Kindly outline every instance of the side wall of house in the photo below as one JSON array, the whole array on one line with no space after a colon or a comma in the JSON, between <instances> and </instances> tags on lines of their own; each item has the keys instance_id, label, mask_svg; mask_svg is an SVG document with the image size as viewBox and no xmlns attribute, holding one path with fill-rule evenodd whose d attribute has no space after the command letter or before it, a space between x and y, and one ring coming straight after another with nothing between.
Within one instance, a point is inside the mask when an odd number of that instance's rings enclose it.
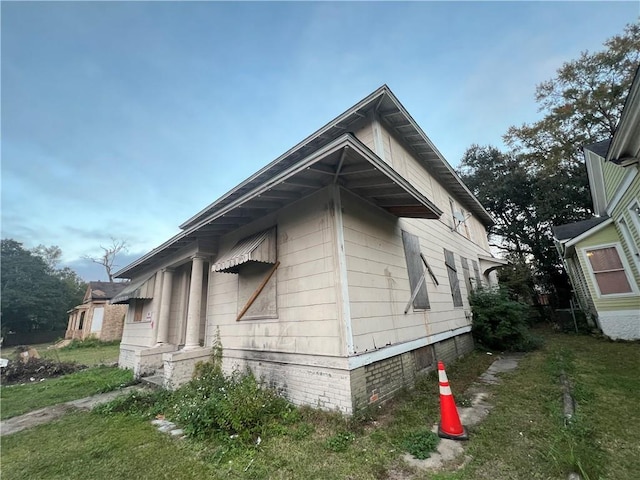
<instances>
[{"instance_id":1,"label":"side wall of house","mask_svg":"<svg viewBox=\"0 0 640 480\"><path fill-rule=\"evenodd\" d=\"M638 282L633 273L629 261L623 251L621 239L614 225L610 225L579 242L576 245L576 257L585 276L589 290L598 314L598 320L604 334L613 338L632 339L640 339L640 291ZM615 246L617 250L629 283L633 291L625 294L602 295L598 288L596 280L587 255L588 251L596 247L610 247Z\"/></svg>"},{"instance_id":2,"label":"side wall of house","mask_svg":"<svg viewBox=\"0 0 640 480\"><path fill-rule=\"evenodd\" d=\"M345 342L343 329L338 318L336 304L336 261L335 228L330 193L325 189L246 227L223 239L219 252L223 254L243 238L275 225L277 229L277 257L280 264L271 280L276 282L277 318L235 320L242 306L238 300L239 275L229 273L210 273L207 328L207 346L211 344L218 328L225 350L241 350L283 352L300 354L338 356L343 355Z\"/></svg>"},{"instance_id":3,"label":"side wall of house","mask_svg":"<svg viewBox=\"0 0 640 480\"><path fill-rule=\"evenodd\" d=\"M608 204L613 198L619 186L622 182L628 170L611 162L607 162L602 159L601 158L605 190L606 200Z\"/></svg>"},{"instance_id":4,"label":"side wall of house","mask_svg":"<svg viewBox=\"0 0 640 480\"><path fill-rule=\"evenodd\" d=\"M636 283L640 286L640 213L635 208L636 204L640 208L640 172L638 172L626 192L621 196L619 201L613 210L611 216L614 220L623 249L631 267ZM623 231L622 221L627 228Z\"/></svg>"},{"instance_id":5,"label":"side wall of house","mask_svg":"<svg viewBox=\"0 0 640 480\"><path fill-rule=\"evenodd\" d=\"M379 209L374 208L348 192L343 192L344 228L352 327L355 353L361 353L470 326L470 311L467 286L464 278L460 257L477 261L477 255L483 253L472 242L450 231L448 227L434 220L398 219ZM415 312L411 307L406 315L404 311L411 297L408 273L401 233L402 229L419 237L421 250L430 266L439 284L435 284L428 274L426 281L430 309ZM444 253L445 249L453 251L463 306L454 307L451 288Z\"/></svg>"},{"instance_id":6,"label":"side wall of house","mask_svg":"<svg viewBox=\"0 0 640 480\"><path fill-rule=\"evenodd\" d=\"M123 331L124 323L128 309L127 305L112 305L108 304L103 305L105 309L102 328L100 334L100 340L105 341L110 341L121 340Z\"/></svg>"},{"instance_id":7,"label":"side wall of house","mask_svg":"<svg viewBox=\"0 0 640 480\"><path fill-rule=\"evenodd\" d=\"M365 202L349 192L342 191L343 221L354 346L357 356L352 358L351 384L353 405L357 409L384 401L394 395L401 387L413 385L417 373L435 368L436 359L450 362L474 349L470 329L470 309L468 297L470 283L475 281L474 263L479 264L479 255L490 256L486 230L483 224L468 211L464 201L452 194L379 122L374 121L355 132L357 137L437 205L444 213L439 220L399 219ZM412 306L404 313L411 296L408 270L402 236L402 230L418 237L420 248L438 281L438 286L428 274L426 284L430 308L416 312ZM452 252L463 306L454 306L448 269L445 263L445 249ZM467 220L461 224L454 222L453 211L461 212ZM466 259L470 281L465 279L461 258Z\"/></svg>"},{"instance_id":8,"label":"side wall of house","mask_svg":"<svg viewBox=\"0 0 640 480\"><path fill-rule=\"evenodd\" d=\"M388 130L378 120L371 123L365 123L355 133L356 137L379 156L419 190L424 195L433 202L444 212L440 220L456 233L470 240L484 250L485 255L490 254L486 229L476 216L472 215L462 199L447 191L445 187L425 168L424 163L418 160L401 142L393 133ZM457 225L452 216L452 206L455 211L463 213L467 219L463 224Z\"/></svg>"}]
</instances>

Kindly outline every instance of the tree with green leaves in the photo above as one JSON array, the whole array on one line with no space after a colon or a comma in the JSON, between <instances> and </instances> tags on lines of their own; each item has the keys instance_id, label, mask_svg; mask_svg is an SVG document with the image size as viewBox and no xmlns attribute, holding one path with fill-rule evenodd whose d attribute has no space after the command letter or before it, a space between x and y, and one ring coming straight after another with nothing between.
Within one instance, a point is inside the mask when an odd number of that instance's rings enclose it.
<instances>
[{"instance_id":1,"label":"tree with green leaves","mask_svg":"<svg viewBox=\"0 0 640 480\"><path fill-rule=\"evenodd\" d=\"M563 64L555 77L537 86L535 98L543 115L542 119L531 124L510 127L505 137L508 146L516 152L523 154L533 167L556 169L560 166L576 166L583 170L582 147L587 144L610 138L614 133L633 79L640 63L640 25L636 23L626 26L623 33L607 40L604 44L605 49L594 53L583 52L578 59Z\"/></svg>"},{"instance_id":2,"label":"tree with green leaves","mask_svg":"<svg viewBox=\"0 0 640 480\"><path fill-rule=\"evenodd\" d=\"M461 177L496 219L496 224L492 231L495 245L506 253L529 265L539 287L568 298L565 292L570 288L553 245L551 226L574 222L588 218L593 214L582 150L585 145L609 138L614 132L632 81L640 61L640 25L633 24L626 27L623 33L606 41L604 50L594 53L584 52L578 59L564 64L558 71L556 77L537 86L535 98L544 116L538 122L510 128L504 138L511 151L503 152L494 147L473 145L464 154L459 170Z\"/></svg>"},{"instance_id":3,"label":"tree with green leaves","mask_svg":"<svg viewBox=\"0 0 640 480\"><path fill-rule=\"evenodd\" d=\"M31 251L24 248L21 243L11 239L2 239L0 248L2 268L0 272L1 293L2 297L1 311L2 329L18 332L64 329L67 323L67 311L81 302L87 286L72 269L66 268L56 270L42 255L42 245ZM50 247L50 252L59 251L59 247Z\"/></svg>"}]
</instances>

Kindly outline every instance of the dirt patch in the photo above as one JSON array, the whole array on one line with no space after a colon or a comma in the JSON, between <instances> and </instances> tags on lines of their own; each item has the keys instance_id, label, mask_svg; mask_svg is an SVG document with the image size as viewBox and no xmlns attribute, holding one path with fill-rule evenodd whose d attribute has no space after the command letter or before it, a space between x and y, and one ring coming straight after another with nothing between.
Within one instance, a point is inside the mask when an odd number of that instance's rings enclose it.
<instances>
[{"instance_id":1,"label":"dirt patch","mask_svg":"<svg viewBox=\"0 0 640 480\"><path fill-rule=\"evenodd\" d=\"M0 369L0 380L3 385L26 383L35 382L44 379L52 378L71 373L87 368L86 366L75 363L67 362L58 362L53 360L40 358L31 358L26 362L15 360L10 360L7 366Z\"/></svg>"}]
</instances>

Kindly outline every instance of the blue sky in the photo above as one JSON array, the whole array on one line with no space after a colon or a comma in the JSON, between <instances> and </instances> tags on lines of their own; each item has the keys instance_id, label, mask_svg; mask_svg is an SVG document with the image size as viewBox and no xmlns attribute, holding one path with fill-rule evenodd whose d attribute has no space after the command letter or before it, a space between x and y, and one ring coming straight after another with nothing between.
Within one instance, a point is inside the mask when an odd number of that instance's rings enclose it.
<instances>
[{"instance_id":1,"label":"blue sky","mask_svg":"<svg viewBox=\"0 0 640 480\"><path fill-rule=\"evenodd\" d=\"M122 267L177 233L179 224L384 83L388 85L447 159L454 167L471 143L499 145L508 127L540 118L534 99L535 85L554 76L556 69L585 50L599 50L606 39L623 31L624 25L638 20L638 2L468 2L351 3L83 2L2 2L1 128L2 138L2 238L14 238L30 248L40 244L61 246L64 264L74 267L87 281L106 278L100 267L81 259L82 255L97 255L111 237L128 241L130 251L116 262Z\"/></svg>"}]
</instances>

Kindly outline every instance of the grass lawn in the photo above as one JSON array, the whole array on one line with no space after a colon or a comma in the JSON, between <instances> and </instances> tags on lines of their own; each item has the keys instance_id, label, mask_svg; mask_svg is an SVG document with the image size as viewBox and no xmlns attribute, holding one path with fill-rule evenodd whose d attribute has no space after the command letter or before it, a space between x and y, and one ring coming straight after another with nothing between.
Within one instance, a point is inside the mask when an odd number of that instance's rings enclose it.
<instances>
[{"instance_id":1,"label":"grass lawn","mask_svg":"<svg viewBox=\"0 0 640 480\"><path fill-rule=\"evenodd\" d=\"M36 349L41 357L63 362L74 362L90 366L100 364L110 364L118 361L119 351L119 344L107 344L88 348L60 349L47 349L52 344L32 345ZM0 357L5 358L14 359L14 353L15 347L4 347L0 352Z\"/></svg>"},{"instance_id":2,"label":"grass lawn","mask_svg":"<svg viewBox=\"0 0 640 480\"><path fill-rule=\"evenodd\" d=\"M195 478L200 476L215 479L380 479L384 478L445 480L482 479L564 479L570 470L581 471L584 479L635 479L640 469L640 444L637 440L640 424L637 402L640 397L640 345L609 342L589 337L545 333L547 343L544 349L524 356L516 372L504 375L502 384L492 387L494 409L483 423L471 430L467 451L473 458L463 469L452 468L434 474L415 470L403 463L401 441L407 433L433 424L439 419L437 378L431 374L414 389L359 421L345 419L337 415L302 408L298 420L274 430L259 446L234 448L231 442L176 440L158 432L145 419L132 415L118 414L105 416L94 413L72 414L57 422L1 438L3 479L22 479L87 478L89 467L91 478ZM477 352L446 370L458 402L466 400L460 393L486 368L493 357ZM563 368L574 385L578 404L574 422L566 429L563 424L560 387L557 378Z\"/></svg>"},{"instance_id":3,"label":"grass lawn","mask_svg":"<svg viewBox=\"0 0 640 480\"><path fill-rule=\"evenodd\" d=\"M133 378L131 371L110 367L101 366L91 368L57 378L48 379L41 382L17 385L3 385L0 389L0 419L5 419L47 406L117 389L122 385L131 383Z\"/></svg>"},{"instance_id":4,"label":"grass lawn","mask_svg":"<svg viewBox=\"0 0 640 480\"><path fill-rule=\"evenodd\" d=\"M94 347L69 349L65 348L61 349L39 350L39 353L42 357L64 362L75 362L90 366L100 364L110 364L118 362L119 352L119 344L109 344Z\"/></svg>"}]
</instances>

